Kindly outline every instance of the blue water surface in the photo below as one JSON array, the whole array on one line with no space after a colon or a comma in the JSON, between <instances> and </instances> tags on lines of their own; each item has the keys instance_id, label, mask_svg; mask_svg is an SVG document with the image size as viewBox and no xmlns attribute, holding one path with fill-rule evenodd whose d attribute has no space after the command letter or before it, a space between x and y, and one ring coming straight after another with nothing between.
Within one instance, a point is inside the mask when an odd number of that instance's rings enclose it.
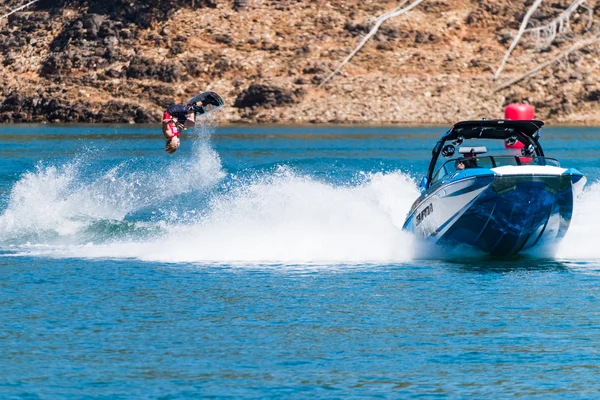
<instances>
[{"instance_id":1,"label":"blue water surface","mask_svg":"<svg viewBox=\"0 0 600 400\"><path fill-rule=\"evenodd\" d=\"M588 188L580 201L585 217L573 221L571 242L578 244L549 259L529 255L500 261L485 256L467 257L452 251L414 257L411 239L397 232L417 192L415 183L426 170L434 143L448 127L227 127L188 132L175 156L166 155L157 126L42 126L14 125L0 127L0 398L154 398L169 399L211 397L256 398L335 398L358 397L409 398L595 398L600 396L600 261L600 250L595 250L596 188L599 172L600 128L546 128L541 139L547 155L587 174Z\"/></svg>"}]
</instances>

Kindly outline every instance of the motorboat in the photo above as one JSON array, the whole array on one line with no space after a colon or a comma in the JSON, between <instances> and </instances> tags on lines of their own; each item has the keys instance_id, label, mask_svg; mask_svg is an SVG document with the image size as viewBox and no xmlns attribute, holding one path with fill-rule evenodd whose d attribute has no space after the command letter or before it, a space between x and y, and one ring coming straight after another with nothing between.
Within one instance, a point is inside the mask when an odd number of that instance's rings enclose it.
<instances>
[{"instance_id":1,"label":"motorboat","mask_svg":"<svg viewBox=\"0 0 600 400\"><path fill-rule=\"evenodd\" d=\"M573 211L574 199L585 183L584 175L575 169L562 167L557 159L546 157L539 140L543 122L538 120L483 120L459 122L440 138L433 148L428 170L421 183L421 195L413 204L402 229L412 232L419 238L442 245L468 245L495 256L510 256L537 246L554 245L567 233ZM488 147L479 145L482 141L498 147L499 155L488 155ZM521 150L509 149L521 143Z\"/></svg>"}]
</instances>

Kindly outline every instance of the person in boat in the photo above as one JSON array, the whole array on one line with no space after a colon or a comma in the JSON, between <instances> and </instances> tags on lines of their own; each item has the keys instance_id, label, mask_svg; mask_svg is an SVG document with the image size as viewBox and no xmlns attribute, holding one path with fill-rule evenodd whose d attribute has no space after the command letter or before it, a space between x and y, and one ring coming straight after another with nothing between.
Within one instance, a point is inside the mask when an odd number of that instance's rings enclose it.
<instances>
[{"instance_id":1,"label":"person in boat","mask_svg":"<svg viewBox=\"0 0 600 400\"><path fill-rule=\"evenodd\" d=\"M475 153L466 153L465 155L464 153L463 163L464 161L465 168L476 168L478 167L477 160L477 154Z\"/></svg>"},{"instance_id":2,"label":"person in boat","mask_svg":"<svg viewBox=\"0 0 600 400\"><path fill-rule=\"evenodd\" d=\"M162 126L162 130L166 140L165 151L170 154L174 153L180 145L180 141L179 137L182 131L186 128L190 128L195 126L195 119L198 114L204 114L205 107L216 106L220 105L217 99L213 96L209 95L202 101L201 106L195 103L186 105L172 104L163 112Z\"/></svg>"},{"instance_id":3,"label":"person in boat","mask_svg":"<svg viewBox=\"0 0 600 400\"><path fill-rule=\"evenodd\" d=\"M477 163L477 159L474 157L465 157L467 158L462 158L456 159L455 164L455 168L457 171L461 171L470 168L474 168L478 167Z\"/></svg>"},{"instance_id":4,"label":"person in boat","mask_svg":"<svg viewBox=\"0 0 600 400\"><path fill-rule=\"evenodd\" d=\"M477 160L474 156L470 158L466 158L464 161L465 165L465 168L476 168L478 167L477 163Z\"/></svg>"}]
</instances>

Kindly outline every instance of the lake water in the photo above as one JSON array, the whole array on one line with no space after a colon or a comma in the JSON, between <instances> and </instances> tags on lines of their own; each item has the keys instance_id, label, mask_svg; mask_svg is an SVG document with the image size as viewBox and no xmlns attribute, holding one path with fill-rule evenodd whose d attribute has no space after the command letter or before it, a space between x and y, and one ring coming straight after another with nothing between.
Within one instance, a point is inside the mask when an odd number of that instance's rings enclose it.
<instances>
[{"instance_id":1,"label":"lake water","mask_svg":"<svg viewBox=\"0 0 600 400\"><path fill-rule=\"evenodd\" d=\"M158 126L0 126L0 398L156 398L169 399L206 397L263 398L427 397L478 398L522 396L544 398L594 398L600 395L600 215L597 206L600 196L600 128L545 128L541 140L547 155L586 173L589 182L577 201L572 228L553 256L526 255L507 260L464 254L455 249L421 252L412 237L399 229L418 192L416 184L426 169L433 144L448 127L415 128L327 127L208 127L188 132L175 156L166 155Z\"/></svg>"}]
</instances>

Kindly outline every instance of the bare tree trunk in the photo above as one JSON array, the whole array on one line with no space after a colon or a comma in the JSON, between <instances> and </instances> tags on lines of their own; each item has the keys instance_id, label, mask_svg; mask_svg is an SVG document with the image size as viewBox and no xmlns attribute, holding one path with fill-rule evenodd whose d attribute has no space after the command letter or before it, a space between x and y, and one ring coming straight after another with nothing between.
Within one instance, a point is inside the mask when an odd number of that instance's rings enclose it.
<instances>
[{"instance_id":1,"label":"bare tree trunk","mask_svg":"<svg viewBox=\"0 0 600 400\"><path fill-rule=\"evenodd\" d=\"M40 0L33 0L26 4L17 8L2 16L0 16L0 20L6 18L14 13L15 13L30 6L31 5L39 1Z\"/></svg>"},{"instance_id":2,"label":"bare tree trunk","mask_svg":"<svg viewBox=\"0 0 600 400\"><path fill-rule=\"evenodd\" d=\"M505 55L500 65L496 71L494 75L494 80L496 80L500 74L506 63L511 53L518 43L528 23L531 16L536 9L541 4L542 0L536 0L530 8L526 14L522 22L518 32Z\"/></svg>"},{"instance_id":3,"label":"bare tree trunk","mask_svg":"<svg viewBox=\"0 0 600 400\"><path fill-rule=\"evenodd\" d=\"M570 17L579 7L586 8L588 12L588 23L585 30L589 30L593 21L593 9L585 5L586 0L574 0L569 7L558 16L546 24L538 27L526 29L525 32L534 34L536 37L536 46L538 49L550 46L556 37L557 34L566 32L568 30L570 23Z\"/></svg>"},{"instance_id":4,"label":"bare tree trunk","mask_svg":"<svg viewBox=\"0 0 600 400\"><path fill-rule=\"evenodd\" d=\"M380 26L387 20L405 13L411 10L425 0L416 0L411 4L405 8L400 8L409 0L404 0L399 6L392 10L378 17L374 26L371 30L363 39L359 44L341 64L329 75L322 81L319 87L321 87L326 83L336 74L341 70L343 66L349 62L360 50L364 46L368 40L376 34Z\"/></svg>"},{"instance_id":5,"label":"bare tree trunk","mask_svg":"<svg viewBox=\"0 0 600 400\"><path fill-rule=\"evenodd\" d=\"M499 87L494 90L494 92L498 92L528 77L532 76L536 74L543 69L559 61L564 57L568 56L571 53L584 47L586 47L592 44L600 42L600 35L588 39L580 41L576 43L568 49L561 53L556 57L548 61L513 79Z\"/></svg>"}]
</instances>

